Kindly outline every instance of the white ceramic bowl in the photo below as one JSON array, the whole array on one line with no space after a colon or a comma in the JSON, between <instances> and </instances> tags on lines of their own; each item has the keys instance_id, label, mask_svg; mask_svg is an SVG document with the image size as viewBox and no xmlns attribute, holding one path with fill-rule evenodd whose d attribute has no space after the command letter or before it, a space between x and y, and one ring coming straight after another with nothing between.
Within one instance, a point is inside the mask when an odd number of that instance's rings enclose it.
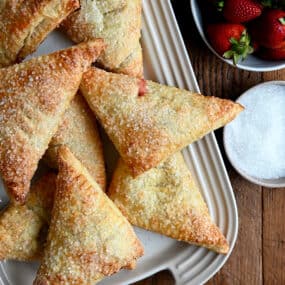
<instances>
[{"instance_id":1,"label":"white ceramic bowl","mask_svg":"<svg viewBox=\"0 0 285 285\"><path fill-rule=\"evenodd\" d=\"M264 179L256 177L253 177L237 166L237 162L233 159L233 156L231 152L231 148L229 146L230 136L229 131L230 125L228 125L224 127L223 136L223 140L225 152L230 162L237 172L242 176L248 180L256 184L267 187L272 188L276 188L285 187L285 177L280 178L276 179ZM235 101L240 102L243 97L244 100L246 96L251 96L252 91L255 91L261 87L265 85L284 85L285 87L285 81L270 81L268 82L262 83L255 86L251 88L242 94L242 95ZM285 146L285 141L284 144Z\"/></svg>"},{"instance_id":2,"label":"white ceramic bowl","mask_svg":"<svg viewBox=\"0 0 285 285\"><path fill-rule=\"evenodd\" d=\"M190 0L192 13L195 23L200 34L205 43L212 52L218 57L225 62L231 65L241 69L250 71L263 72L277 70L284 68L285 68L285 60L279 61L269 61L261 59L253 55L249 55L244 61L241 61L235 66L232 61L224 58L217 53L212 47L208 41L204 30L202 18L200 9L198 3L200 1L205 1L203 0Z\"/></svg>"}]
</instances>

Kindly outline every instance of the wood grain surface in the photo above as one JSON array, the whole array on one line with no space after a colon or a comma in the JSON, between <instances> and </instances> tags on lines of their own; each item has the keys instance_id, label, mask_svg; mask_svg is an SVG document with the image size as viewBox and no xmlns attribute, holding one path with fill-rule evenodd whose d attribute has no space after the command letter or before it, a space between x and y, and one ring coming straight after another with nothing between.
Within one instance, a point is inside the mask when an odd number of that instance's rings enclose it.
<instances>
[{"instance_id":1,"label":"wood grain surface","mask_svg":"<svg viewBox=\"0 0 285 285\"><path fill-rule=\"evenodd\" d=\"M285 189L269 189L255 185L245 180L232 169L224 154L221 138L222 131L218 130L216 134L223 154L237 200L239 215L239 233L236 245L229 259L222 269L209 281L206 285L234 285L285 284ZM202 93L235 100L240 94L249 88L261 82L273 80L285 80L285 70L265 73L248 72L236 69L224 63L211 53L202 41L194 25L191 15L189 0L173 0L172 4L199 83ZM176 283L169 272L164 271L142 281L135 283L135 285L171 285Z\"/></svg>"}]
</instances>

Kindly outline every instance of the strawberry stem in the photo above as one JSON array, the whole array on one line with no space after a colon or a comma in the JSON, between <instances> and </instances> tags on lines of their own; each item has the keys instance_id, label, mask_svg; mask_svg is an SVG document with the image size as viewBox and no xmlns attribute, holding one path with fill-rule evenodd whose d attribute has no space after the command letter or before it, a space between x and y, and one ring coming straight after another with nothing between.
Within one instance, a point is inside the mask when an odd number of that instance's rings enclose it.
<instances>
[{"instance_id":1,"label":"strawberry stem","mask_svg":"<svg viewBox=\"0 0 285 285\"><path fill-rule=\"evenodd\" d=\"M223 10L224 6L224 4L225 4L223 0L220 0L216 1L216 7L219 12L221 12Z\"/></svg>"},{"instance_id":2,"label":"strawberry stem","mask_svg":"<svg viewBox=\"0 0 285 285\"><path fill-rule=\"evenodd\" d=\"M250 43L251 42L250 37L246 31L246 29L242 34L239 40L238 40L234 38L230 38L231 48L230 50L226 51L223 55L226 59L230 59L232 58L235 65L239 62L240 59L243 60L248 56L246 55L253 53L254 50Z\"/></svg>"},{"instance_id":3,"label":"strawberry stem","mask_svg":"<svg viewBox=\"0 0 285 285\"><path fill-rule=\"evenodd\" d=\"M283 9L285 8L285 4L284 0L261 0L260 2L264 7L269 8L274 8L278 9L279 8Z\"/></svg>"},{"instance_id":4,"label":"strawberry stem","mask_svg":"<svg viewBox=\"0 0 285 285\"><path fill-rule=\"evenodd\" d=\"M264 7L266 7L271 8L272 6L272 1L270 0L262 0L261 3Z\"/></svg>"},{"instance_id":5,"label":"strawberry stem","mask_svg":"<svg viewBox=\"0 0 285 285\"><path fill-rule=\"evenodd\" d=\"M282 17L278 19L281 24L284 25L285 25L285 17Z\"/></svg>"}]
</instances>

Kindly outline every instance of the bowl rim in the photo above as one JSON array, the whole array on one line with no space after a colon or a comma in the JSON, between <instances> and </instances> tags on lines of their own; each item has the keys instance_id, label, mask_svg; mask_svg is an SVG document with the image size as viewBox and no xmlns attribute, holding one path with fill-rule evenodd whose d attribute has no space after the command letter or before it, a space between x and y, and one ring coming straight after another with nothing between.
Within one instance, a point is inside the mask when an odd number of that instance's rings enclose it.
<instances>
[{"instance_id":1,"label":"bowl rim","mask_svg":"<svg viewBox=\"0 0 285 285\"><path fill-rule=\"evenodd\" d=\"M201 21L199 19L197 10L198 11L199 10L197 0L190 0L190 3L192 15L197 29L200 35L204 42L207 46L218 58L232 66L236 68L237 68L248 71L261 72L266 72L280 70L284 68L285 68L285 60L281 63L276 63L276 65L269 67L253 67L248 65L244 65L239 63L236 65L233 64L232 60L226 59L219 55L213 48L207 39L207 38L202 27ZM260 59L258 59L262 61L264 60Z\"/></svg>"},{"instance_id":2,"label":"bowl rim","mask_svg":"<svg viewBox=\"0 0 285 285\"><path fill-rule=\"evenodd\" d=\"M242 176L249 181L255 184L266 187L271 188L281 188L285 187L285 177L273 179L265 179L251 176L237 166L235 161L232 158L228 149L227 142L227 135L228 125L226 125L223 130L223 143L225 152L228 159L231 164L236 171ZM260 88L261 86L268 85L284 85L285 87L285 81L279 80L275 80L277 81L269 81L260 83L250 88L241 94L236 100L237 103L242 97L247 96L254 90Z\"/></svg>"}]
</instances>

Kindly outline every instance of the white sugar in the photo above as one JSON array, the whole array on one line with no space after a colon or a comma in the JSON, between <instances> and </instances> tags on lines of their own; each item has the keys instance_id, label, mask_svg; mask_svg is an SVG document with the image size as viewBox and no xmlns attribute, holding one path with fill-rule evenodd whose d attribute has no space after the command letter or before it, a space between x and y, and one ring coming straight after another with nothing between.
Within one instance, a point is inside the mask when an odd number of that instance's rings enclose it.
<instances>
[{"instance_id":1,"label":"white sugar","mask_svg":"<svg viewBox=\"0 0 285 285\"><path fill-rule=\"evenodd\" d=\"M275 85L271 84L261 86L257 89L255 89L240 98L239 103L243 105L245 109L233 122L228 125L226 141L228 152L238 168L253 177L267 179L272 179L285 177L285 85Z\"/></svg>"}]
</instances>

